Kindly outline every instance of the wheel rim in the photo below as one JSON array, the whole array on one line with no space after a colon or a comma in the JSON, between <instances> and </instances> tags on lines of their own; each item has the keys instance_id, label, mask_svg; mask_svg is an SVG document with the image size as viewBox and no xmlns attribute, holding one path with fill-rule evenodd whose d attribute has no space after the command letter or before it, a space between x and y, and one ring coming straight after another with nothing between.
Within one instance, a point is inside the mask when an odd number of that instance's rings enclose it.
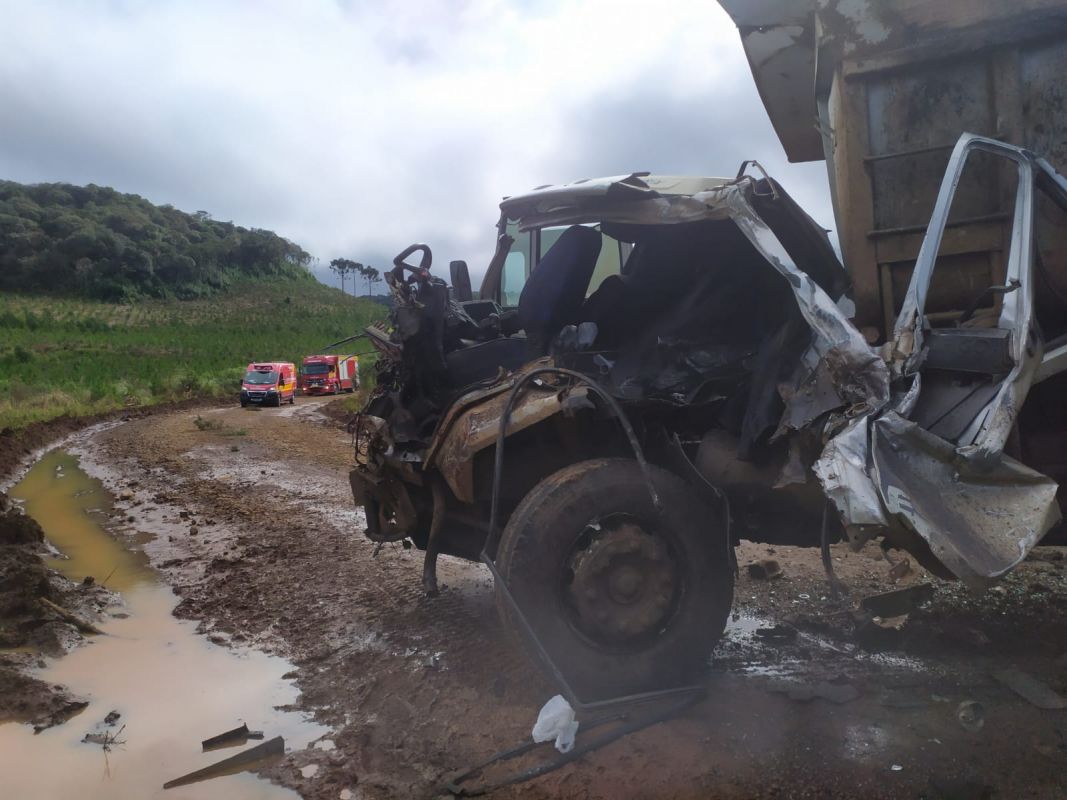
<instances>
[{"instance_id":1,"label":"wheel rim","mask_svg":"<svg viewBox=\"0 0 1067 800\"><path fill-rule=\"evenodd\" d=\"M667 626L676 609L683 582L679 563L663 538L650 531L650 527L628 515L619 515L589 524L575 543L564 574L563 595L573 628L596 644L614 649L636 647L653 638Z\"/></svg>"}]
</instances>

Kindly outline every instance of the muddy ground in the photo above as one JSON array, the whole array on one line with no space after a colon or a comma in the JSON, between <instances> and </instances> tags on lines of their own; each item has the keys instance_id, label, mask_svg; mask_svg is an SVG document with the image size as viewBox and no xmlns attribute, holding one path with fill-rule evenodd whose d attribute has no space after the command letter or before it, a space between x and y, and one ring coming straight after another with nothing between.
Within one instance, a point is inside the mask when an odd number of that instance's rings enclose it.
<instances>
[{"instance_id":1,"label":"muddy ground","mask_svg":"<svg viewBox=\"0 0 1067 800\"><path fill-rule=\"evenodd\" d=\"M72 694L64 687L47 683L27 674L27 669L43 665L45 657L59 657L83 642L83 633L92 631L92 622L113 599L113 593L92 582L77 585L47 567L42 557L49 552L41 528L11 504L4 493L0 491L0 722L15 720L32 725L38 731L64 722L87 706L85 699Z\"/></svg>"},{"instance_id":2,"label":"muddy ground","mask_svg":"<svg viewBox=\"0 0 1067 800\"><path fill-rule=\"evenodd\" d=\"M447 774L527 739L538 709L556 691L524 660L496 619L491 582L482 566L441 558L442 595L430 600L420 590L421 552L388 545L375 554L347 491L350 440L318 400L302 398L294 408L183 410L128 422L75 444L84 468L103 478L117 496L114 531L141 540L153 563L182 599L175 613L194 619L212 641L284 655L296 665L293 677L302 693L297 706L332 728L336 749L292 752L266 774L308 798L433 796ZM707 697L680 717L629 736L544 777L493 793L494 797L938 798L1060 798L1067 755L1067 711L1037 709L993 676L1006 668L1021 670L1055 690L1067 693L1067 563L1060 548L1044 548L993 591L977 598L873 547L857 554L834 545L834 564L852 600L832 599L816 551L743 544L734 618L712 661ZM852 602L867 594L931 582L934 598L905 620L857 621ZM777 560L784 574L771 579L749 575L748 565L765 559ZM490 778L538 763L534 757L498 768Z\"/></svg>"}]
</instances>

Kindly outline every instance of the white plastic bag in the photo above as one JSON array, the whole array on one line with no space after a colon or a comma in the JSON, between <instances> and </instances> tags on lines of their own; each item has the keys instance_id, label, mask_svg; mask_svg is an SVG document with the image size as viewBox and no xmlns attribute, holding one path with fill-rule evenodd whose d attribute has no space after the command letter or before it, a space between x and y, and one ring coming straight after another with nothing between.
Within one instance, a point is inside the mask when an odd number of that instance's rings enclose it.
<instances>
[{"instance_id":1,"label":"white plastic bag","mask_svg":"<svg viewBox=\"0 0 1067 800\"><path fill-rule=\"evenodd\" d=\"M575 719L574 710L562 695L556 695L545 704L539 713L538 718L532 730L532 737L535 742L545 742L554 738L556 748L562 753L568 753L573 747L579 724Z\"/></svg>"}]
</instances>

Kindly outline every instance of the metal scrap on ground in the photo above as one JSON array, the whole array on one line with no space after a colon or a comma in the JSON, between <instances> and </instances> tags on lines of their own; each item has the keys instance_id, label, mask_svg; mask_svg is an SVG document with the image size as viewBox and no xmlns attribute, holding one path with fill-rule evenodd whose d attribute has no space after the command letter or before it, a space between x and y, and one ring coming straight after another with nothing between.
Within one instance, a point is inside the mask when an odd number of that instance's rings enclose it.
<instances>
[{"instance_id":1,"label":"metal scrap on ground","mask_svg":"<svg viewBox=\"0 0 1067 800\"><path fill-rule=\"evenodd\" d=\"M1067 708L1067 700L1042 682L1030 675L1018 669L1006 669L992 672L993 677L1036 707L1048 710L1061 710Z\"/></svg>"},{"instance_id":2,"label":"metal scrap on ground","mask_svg":"<svg viewBox=\"0 0 1067 800\"><path fill-rule=\"evenodd\" d=\"M264 735L262 731L250 731L246 723L236 728L209 738L202 741L202 750L205 752L216 749L243 744L249 739L262 739Z\"/></svg>"},{"instance_id":3,"label":"metal scrap on ground","mask_svg":"<svg viewBox=\"0 0 1067 800\"><path fill-rule=\"evenodd\" d=\"M933 598L934 588L932 584L920 584L911 587L895 590L866 597L860 602L860 607L876 616L885 618L902 616L907 614L923 603Z\"/></svg>"},{"instance_id":4,"label":"metal scrap on ground","mask_svg":"<svg viewBox=\"0 0 1067 800\"><path fill-rule=\"evenodd\" d=\"M245 771L260 762L271 757L283 755L285 748L283 737L279 736L204 768L200 769L164 783L163 788L169 789L213 778Z\"/></svg>"}]
</instances>

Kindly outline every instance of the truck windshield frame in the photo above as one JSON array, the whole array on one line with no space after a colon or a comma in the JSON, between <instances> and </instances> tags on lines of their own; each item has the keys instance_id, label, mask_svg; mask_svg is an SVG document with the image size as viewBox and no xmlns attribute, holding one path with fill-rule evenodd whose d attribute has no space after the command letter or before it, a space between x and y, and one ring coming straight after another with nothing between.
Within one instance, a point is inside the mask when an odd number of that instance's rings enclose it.
<instances>
[{"instance_id":1,"label":"truck windshield frame","mask_svg":"<svg viewBox=\"0 0 1067 800\"><path fill-rule=\"evenodd\" d=\"M312 363L303 365L303 373L306 375L326 375L333 371L332 365L325 363Z\"/></svg>"},{"instance_id":2,"label":"truck windshield frame","mask_svg":"<svg viewBox=\"0 0 1067 800\"><path fill-rule=\"evenodd\" d=\"M277 384L279 372L275 371L268 372L256 370L249 370L245 375L243 380L245 384L254 385L261 385L265 386Z\"/></svg>"},{"instance_id":3,"label":"truck windshield frame","mask_svg":"<svg viewBox=\"0 0 1067 800\"><path fill-rule=\"evenodd\" d=\"M517 307L523 288L532 273L563 232L572 226L568 224L551 225L519 232L519 221L508 221L507 234L514 239L503 266L500 304L505 307ZM620 241L602 231L601 224L597 223L582 223L598 231L602 238L602 246L594 271L585 293L586 298L595 291L607 276L620 274L633 248L631 243Z\"/></svg>"}]
</instances>

